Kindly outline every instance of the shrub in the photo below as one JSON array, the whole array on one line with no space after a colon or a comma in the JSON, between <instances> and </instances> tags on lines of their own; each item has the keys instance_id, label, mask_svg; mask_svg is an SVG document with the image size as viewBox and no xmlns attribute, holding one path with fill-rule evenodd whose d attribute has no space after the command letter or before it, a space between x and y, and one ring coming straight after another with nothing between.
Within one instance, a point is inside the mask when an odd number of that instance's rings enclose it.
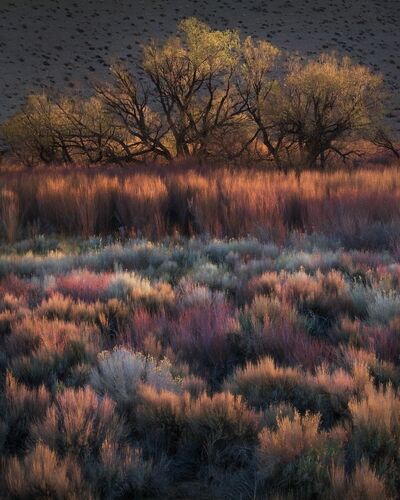
<instances>
[{"instance_id":1,"label":"shrub","mask_svg":"<svg viewBox=\"0 0 400 500\"><path fill-rule=\"evenodd\" d=\"M357 383L364 371L353 378L342 370L329 372L325 367L318 369L315 375L303 372L297 368L277 366L270 357L265 357L255 364L248 363L243 369L238 369L228 381L226 385L233 393L243 395L250 405L259 408L265 408L272 404L277 404L283 402L289 403L302 413L309 410L321 414L323 426L329 428L338 420L349 418L348 404L349 400L354 394L359 393Z\"/></svg>"},{"instance_id":2,"label":"shrub","mask_svg":"<svg viewBox=\"0 0 400 500\"><path fill-rule=\"evenodd\" d=\"M5 436L4 449L10 453L20 453L24 451L28 444L28 439L30 436L30 426L44 418L47 409L50 404L50 395L43 386L36 389L31 390L22 384L19 384L11 374L7 372L5 387L5 413L4 411Z\"/></svg>"},{"instance_id":3,"label":"shrub","mask_svg":"<svg viewBox=\"0 0 400 500\"><path fill-rule=\"evenodd\" d=\"M366 396L359 400L352 400L349 405L353 423L352 450L356 460L360 460L364 455L375 469L379 476L385 477L386 481L392 492L397 492L400 482L400 477L398 473L400 462L398 452L400 440L400 428L398 416L400 409L400 401L395 392L390 386L376 389L370 384L366 389Z\"/></svg>"},{"instance_id":4,"label":"shrub","mask_svg":"<svg viewBox=\"0 0 400 500\"><path fill-rule=\"evenodd\" d=\"M135 427L155 455L157 450L163 450L168 454L172 454L176 453L184 431L187 427L186 407L188 406L188 397L179 395L174 392L166 390L158 390L153 386L145 384L140 384L138 388L138 402L135 411Z\"/></svg>"},{"instance_id":5,"label":"shrub","mask_svg":"<svg viewBox=\"0 0 400 500\"><path fill-rule=\"evenodd\" d=\"M253 448L257 441L257 435L260 429L260 420L258 414L247 407L243 399L228 392L217 393L210 397L205 394L201 395L197 400L192 400L187 412L189 431L188 441L190 448L194 447L192 459L198 457L201 462L226 467L245 466L251 461Z\"/></svg>"},{"instance_id":6,"label":"shrub","mask_svg":"<svg viewBox=\"0 0 400 500\"><path fill-rule=\"evenodd\" d=\"M171 324L171 342L173 349L177 352L180 359L191 364L191 369L201 376L205 376L214 383L226 374L229 366L236 361L232 351L230 337L238 328L238 324L232 314L232 310L229 304L224 300L209 304L200 304L183 309L176 322Z\"/></svg>"},{"instance_id":7,"label":"shrub","mask_svg":"<svg viewBox=\"0 0 400 500\"><path fill-rule=\"evenodd\" d=\"M374 500L378 498L385 500L391 498L384 483L370 467L366 461L362 461L356 468L351 479L350 484L346 492L347 498L358 500Z\"/></svg>"},{"instance_id":8,"label":"shrub","mask_svg":"<svg viewBox=\"0 0 400 500\"><path fill-rule=\"evenodd\" d=\"M64 321L69 321L71 317L73 302L70 297L65 297L58 293L53 293L47 300L43 300L39 307L37 309L37 314L41 316L51 320L58 319Z\"/></svg>"},{"instance_id":9,"label":"shrub","mask_svg":"<svg viewBox=\"0 0 400 500\"><path fill-rule=\"evenodd\" d=\"M400 296L394 290L387 293L376 291L371 296L371 300L369 303L367 308L369 320L373 323L378 323L387 324L391 320L397 316L400 316Z\"/></svg>"},{"instance_id":10,"label":"shrub","mask_svg":"<svg viewBox=\"0 0 400 500\"><path fill-rule=\"evenodd\" d=\"M109 285L105 293L106 298L115 298L123 300L130 300L134 302L138 302L153 308L173 303L175 296L173 291L170 285L166 283L158 283L152 286L149 280L140 277L134 273L118 272L111 277Z\"/></svg>"},{"instance_id":11,"label":"shrub","mask_svg":"<svg viewBox=\"0 0 400 500\"><path fill-rule=\"evenodd\" d=\"M132 352L125 349L116 348L111 352L100 353L97 366L93 369L91 377L91 385L101 394L108 394L119 404L124 406L134 403L136 399L138 385L143 382L148 384L159 390L165 389L166 390L179 391L179 387L177 383L173 378L171 374L171 366L167 359L158 363L154 360L139 353Z\"/></svg>"},{"instance_id":12,"label":"shrub","mask_svg":"<svg viewBox=\"0 0 400 500\"><path fill-rule=\"evenodd\" d=\"M56 290L65 296L70 296L75 300L80 299L89 302L95 301L102 296L110 285L111 277L109 273L96 274L87 270L78 270L64 276L58 276L55 281Z\"/></svg>"},{"instance_id":13,"label":"shrub","mask_svg":"<svg viewBox=\"0 0 400 500\"><path fill-rule=\"evenodd\" d=\"M57 457L56 453L40 442L24 459L11 458L6 465L5 475L5 479L7 491L11 498L36 498L64 500L83 498L89 498L90 494L84 485L79 467L75 461L70 457L62 458Z\"/></svg>"},{"instance_id":14,"label":"shrub","mask_svg":"<svg viewBox=\"0 0 400 500\"><path fill-rule=\"evenodd\" d=\"M117 415L115 411L115 405L111 399L106 396L100 399L92 389L87 387L79 390L66 389L56 397L56 403L49 408L44 419L33 426L33 435L52 449L63 455L67 453L80 457L97 456L103 443L107 440L113 442L118 443L126 437L126 433L123 421Z\"/></svg>"},{"instance_id":15,"label":"shrub","mask_svg":"<svg viewBox=\"0 0 400 500\"><path fill-rule=\"evenodd\" d=\"M301 488L301 498L312 498L326 494L330 486L328 466L334 459L341 443L336 443L336 448L328 445L328 435L319 431L320 415L311 415L307 413L302 417L299 413L295 412L293 418L286 416L278 417L276 431L265 428L260 432L259 459L260 457L259 473L261 482L269 489L280 493L285 492L293 494Z\"/></svg>"},{"instance_id":16,"label":"shrub","mask_svg":"<svg viewBox=\"0 0 400 500\"><path fill-rule=\"evenodd\" d=\"M163 457L157 461L154 459L145 459L142 449L125 446L119 446L114 443L106 440L102 445L99 462L92 473L92 479L101 498L129 498L166 497L168 493L168 487L170 484L168 461Z\"/></svg>"},{"instance_id":17,"label":"shrub","mask_svg":"<svg viewBox=\"0 0 400 500\"><path fill-rule=\"evenodd\" d=\"M228 384L229 389L234 393L243 395L250 405L257 407L265 407L270 404L292 399L298 390L301 399L302 388L306 385L303 373L294 367L283 368L277 367L275 363L269 356L261 360L256 364L249 363L242 369L237 369Z\"/></svg>"},{"instance_id":18,"label":"shrub","mask_svg":"<svg viewBox=\"0 0 400 500\"><path fill-rule=\"evenodd\" d=\"M99 348L99 341L96 329L91 326L84 325L79 328L74 324L58 320L50 321L43 319L27 318L15 326L6 343L6 351L15 356L10 364L10 369L14 376L28 385L35 386L42 384L53 385L59 380L65 381L74 367L80 364L93 363L95 353Z\"/></svg>"}]
</instances>

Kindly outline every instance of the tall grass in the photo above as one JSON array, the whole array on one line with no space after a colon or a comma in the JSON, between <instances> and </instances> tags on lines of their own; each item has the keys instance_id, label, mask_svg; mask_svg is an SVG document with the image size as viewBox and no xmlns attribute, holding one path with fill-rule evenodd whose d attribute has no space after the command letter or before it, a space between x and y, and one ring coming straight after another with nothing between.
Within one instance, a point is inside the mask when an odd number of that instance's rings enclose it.
<instances>
[{"instance_id":1,"label":"tall grass","mask_svg":"<svg viewBox=\"0 0 400 500\"><path fill-rule=\"evenodd\" d=\"M400 225L400 182L396 166L368 166L364 169L353 172L341 171L327 173L304 172L299 180L292 172L287 175L274 172L252 171L217 168L213 171L189 169L182 173L172 168L143 168L122 170L93 168L89 170L60 169L53 171L48 169L29 172L0 173L3 197L12 197L12 203L2 203L6 208L3 216L7 237L10 241L16 237L17 223L22 227L21 235L27 236L35 223L42 232L56 232L85 236L114 232L123 236L129 234L154 239L177 233L187 235L206 233L218 237L226 236L235 237L247 235L267 236L281 243L291 231L328 232L349 247L356 248L366 247L377 249L396 246L398 242L396 234ZM25 207L22 213L17 206Z\"/></svg>"}]
</instances>

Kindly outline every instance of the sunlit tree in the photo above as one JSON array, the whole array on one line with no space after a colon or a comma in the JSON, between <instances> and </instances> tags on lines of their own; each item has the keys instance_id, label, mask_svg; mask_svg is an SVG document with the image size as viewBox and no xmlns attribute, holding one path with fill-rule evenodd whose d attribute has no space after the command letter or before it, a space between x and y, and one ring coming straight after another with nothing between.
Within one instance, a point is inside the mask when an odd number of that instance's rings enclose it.
<instances>
[{"instance_id":1,"label":"sunlit tree","mask_svg":"<svg viewBox=\"0 0 400 500\"><path fill-rule=\"evenodd\" d=\"M244 161L271 160L280 170L325 167L330 156L335 156L345 160L355 152L350 145L361 139L366 139L399 155L398 151L386 129L383 104L384 98L382 79L364 66L351 63L350 59L325 54L314 60L283 59L281 52L266 40L254 41L251 37L241 40L238 31L215 30L194 17L179 22L177 34L162 42L153 40L144 46L141 65L136 70L116 64L111 67L111 82L95 84L95 95L88 99L78 96L55 98L44 94L30 96L24 108L2 127L2 134L15 153L27 164L81 161L86 163L125 162L193 157L200 161L212 158Z\"/></svg>"},{"instance_id":2,"label":"sunlit tree","mask_svg":"<svg viewBox=\"0 0 400 500\"><path fill-rule=\"evenodd\" d=\"M280 90L276 72L277 61L280 54L279 50L270 43L262 40L255 42L251 37L247 37L244 41L241 48L241 63L237 77L237 89L243 103L246 114L253 124L255 133L253 139L259 138L266 148L269 156L274 160L277 166L281 166L281 151L285 137L285 131L281 129L279 117L279 94Z\"/></svg>"},{"instance_id":3,"label":"sunlit tree","mask_svg":"<svg viewBox=\"0 0 400 500\"><path fill-rule=\"evenodd\" d=\"M58 127L55 127L56 121L53 105L48 97L44 94L29 96L21 111L12 117L2 125L1 130L2 134L10 146L12 150L22 162L28 165L33 165L38 161L49 163L60 160L60 151L63 151L64 135L56 132L56 128L61 132ZM66 150L64 150L65 156L64 160L68 161L68 156Z\"/></svg>"},{"instance_id":4,"label":"sunlit tree","mask_svg":"<svg viewBox=\"0 0 400 500\"><path fill-rule=\"evenodd\" d=\"M146 147L166 158L195 156L200 157L210 153L210 145L214 136L223 129L227 133L237 126L239 116L243 105L236 95L233 79L240 55L240 40L238 32L213 30L203 23L193 18L182 21L179 25L178 34L169 38L164 44L153 40L143 50L142 69L147 78L147 84L139 86L135 78L128 70L118 67L113 69L114 85L98 88L98 92L110 109Z\"/></svg>"},{"instance_id":5,"label":"sunlit tree","mask_svg":"<svg viewBox=\"0 0 400 500\"><path fill-rule=\"evenodd\" d=\"M285 132L289 140L292 139L297 145L300 156L300 163L305 166L314 167L318 164L323 168L329 155L333 154L345 159L354 152L348 146L349 141L363 138L368 139L376 124L381 120L383 112L383 93L381 76L373 74L366 66L353 64L348 57L340 59L333 55L323 55L318 59L303 64L298 61L292 62L281 87L282 96L280 102L279 125Z\"/></svg>"}]
</instances>

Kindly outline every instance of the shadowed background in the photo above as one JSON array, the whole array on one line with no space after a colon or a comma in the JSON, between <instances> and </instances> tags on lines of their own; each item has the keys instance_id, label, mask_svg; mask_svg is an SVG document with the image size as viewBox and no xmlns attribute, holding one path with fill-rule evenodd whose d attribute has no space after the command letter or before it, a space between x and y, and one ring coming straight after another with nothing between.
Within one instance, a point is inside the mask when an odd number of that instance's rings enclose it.
<instances>
[{"instance_id":1,"label":"shadowed background","mask_svg":"<svg viewBox=\"0 0 400 500\"><path fill-rule=\"evenodd\" d=\"M243 35L252 35L269 40L281 49L298 52L307 56L333 50L350 56L356 61L367 65L374 70L383 73L391 102L387 113L394 127L400 130L400 95L399 91L400 55L398 48L398 22L400 18L400 3L396 0L367 0L363 1L341 0L292 0L283 1L237 0L231 1L211 0L88 0L76 2L68 0L0 0L0 121L17 110L27 93L45 88L55 88L62 91L87 91L90 81L105 76L110 62L118 58L133 65L140 56L140 45L152 37L165 37L175 31L177 21L184 17L196 16L216 28L238 28Z\"/></svg>"}]
</instances>

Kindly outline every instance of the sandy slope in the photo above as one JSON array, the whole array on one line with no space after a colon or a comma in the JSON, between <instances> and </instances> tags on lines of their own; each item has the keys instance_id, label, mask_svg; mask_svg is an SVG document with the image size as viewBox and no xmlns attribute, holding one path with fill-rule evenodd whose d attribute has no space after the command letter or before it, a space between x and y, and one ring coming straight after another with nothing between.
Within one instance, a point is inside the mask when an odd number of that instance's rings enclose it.
<instances>
[{"instance_id":1,"label":"sandy slope","mask_svg":"<svg viewBox=\"0 0 400 500\"><path fill-rule=\"evenodd\" d=\"M102 76L113 59L120 58L133 63L140 53L140 44L152 36L163 37L174 31L178 19L194 14L216 27L240 28L242 33L268 38L280 48L312 55L324 50L336 50L383 73L393 100L391 108L392 121L400 130L400 52L399 48L400 0L232 0L0 0L0 120L16 110L27 93L45 87L86 89L91 79Z\"/></svg>"}]
</instances>

